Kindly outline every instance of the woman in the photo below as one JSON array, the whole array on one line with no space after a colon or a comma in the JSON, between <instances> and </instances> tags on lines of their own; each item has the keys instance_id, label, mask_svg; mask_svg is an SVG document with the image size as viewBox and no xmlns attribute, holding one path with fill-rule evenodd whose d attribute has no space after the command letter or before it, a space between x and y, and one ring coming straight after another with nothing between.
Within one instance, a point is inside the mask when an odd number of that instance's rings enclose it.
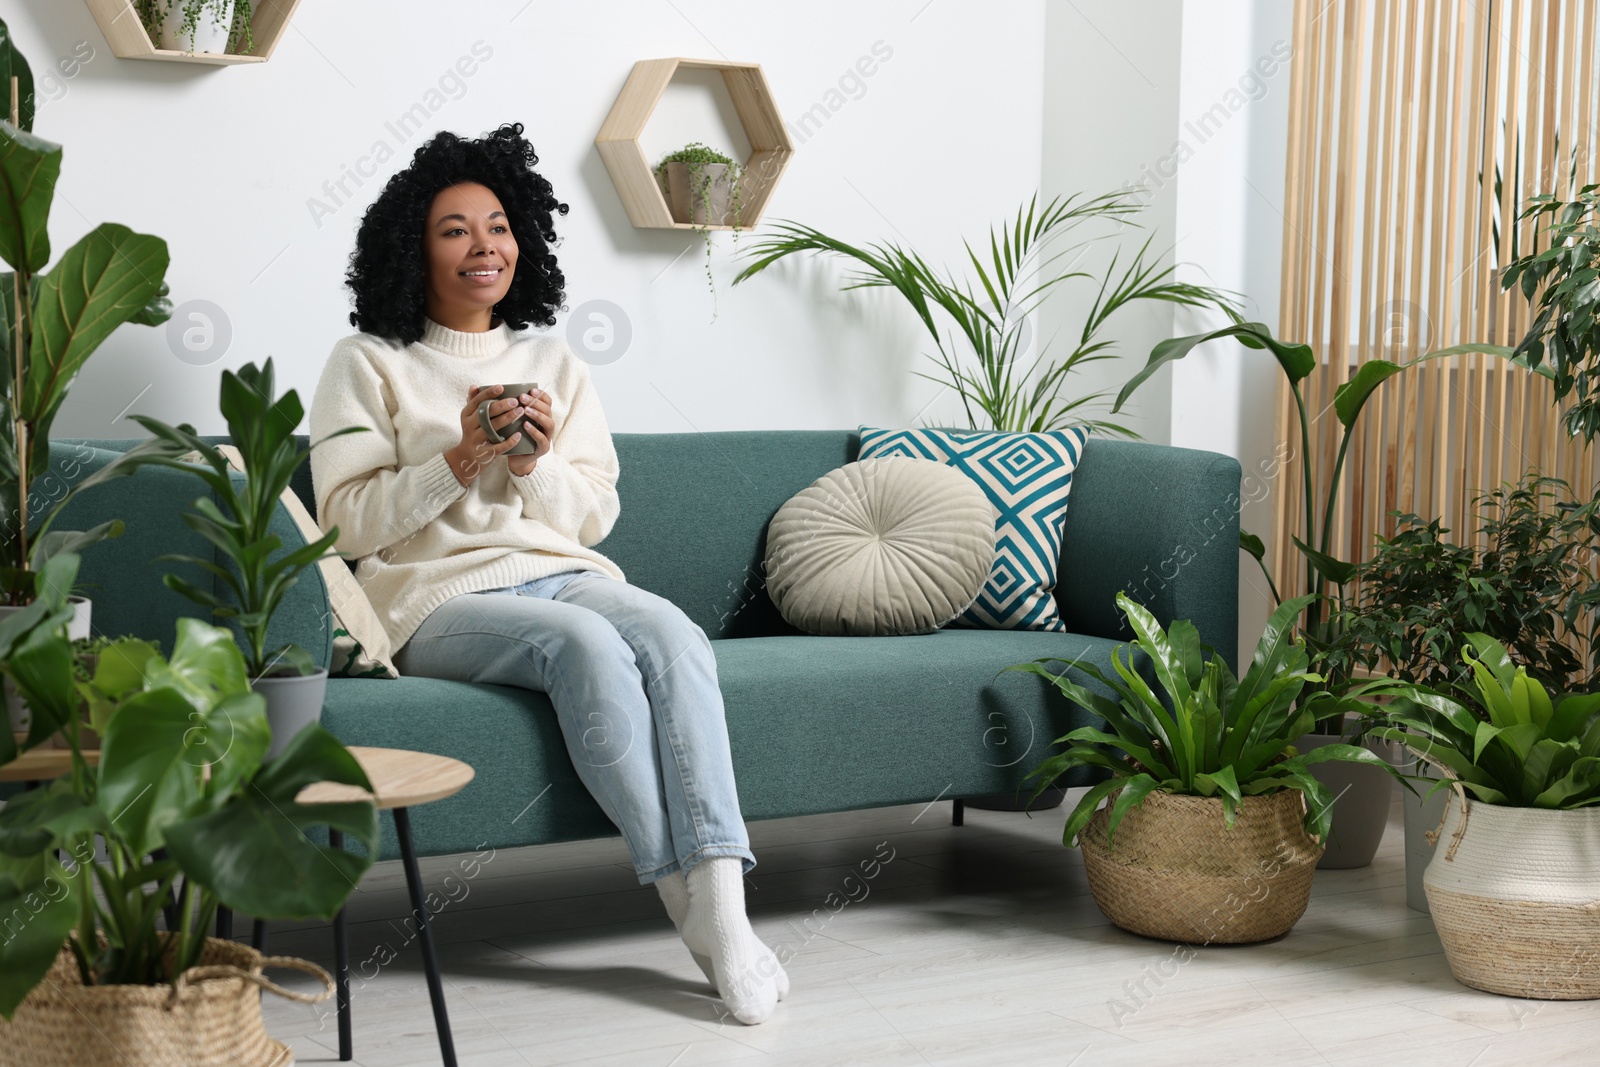
<instances>
[{"instance_id":1,"label":"woman","mask_svg":"<svg viewBox=\"0 0 1600 1067\"><path fill-rule=\"evenodd\" d=\"M409 167L391 178L361 222L346 281L354 294L356 335L340 340L323 370L310 411L312 441L350 424L375 431L328 439L311 452L318 518L324 530L339 526L339 554L359 561L357 575L388 631L401 673L526 687L549 695L579 776L624 837L640 882L655 884L680 935L735 1017L749 1025L764 1021L788 989L787 975L744 915L743 874L755 865L738 805L714 659L705 633L669 601L628 584L618 567L592 547L606 536L619 514L616 453L586 366L559 336L519 330L552 324L564 296L564 278L552 253L554 211L568 212L533 166L538 160L518 123L473 141L443 131L416 152ZM529 413L534 453L508 454L522 434L493 443L476 416L484 400L497 432ZM539 388L516 397L498 395L507 382L538 382Z\"/></svg>"}]
</instances>

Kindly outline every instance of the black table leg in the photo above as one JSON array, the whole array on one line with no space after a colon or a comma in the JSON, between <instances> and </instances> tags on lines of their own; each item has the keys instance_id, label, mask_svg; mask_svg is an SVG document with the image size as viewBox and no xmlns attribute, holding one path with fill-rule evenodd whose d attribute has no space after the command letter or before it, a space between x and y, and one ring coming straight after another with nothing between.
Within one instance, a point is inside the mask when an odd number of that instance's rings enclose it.
<instances>
[{"instance_id":1,"label":"black table leg","mask_svg":"<svg viewBox=\"0 0 1600 1067\"><path fill-rule=\"evenodd\" d=\"M952 815L952 826L960 826L964 825L964 811L965 807L964 800L960 799L953 800Z\"/></svg>"},{"instance_id":2,"label":"black table leg","mask_svg":"<svg viewBox=\"0 0 1600 1067\"><path fill-rule=\"evenodd\" d=\"M256 919L253 925L251 945L254 949L265 954L266 944L266 920Z\"/></svg>"},{"instance_id":3,"label":"black table leg","mask_svg":"<svg viewBox=\"0 0 1600 1067\"><path fill-rule=\"evenodd\" d=\"M215 936L224 940L231 940L233 936L233 915L231 909L219 904L216 910L215 927Z\"/></svg>"},{"instance_id":4,"label":"black table leg","mask_svg":"<svg viewBox=\"0 0 1600 1067\"><path fill-rule=\"evenodd\" d=\"M407 808L398 807L393 810L410 897L417 920L426 976L440 1043L442 1061L446 1067L456 1067L456 1059L450 1030L441 978L435 954L428 913L423 897L421 880L413 845Z\"/></svg>"},{"instance_id":5,"label":"black table leg","mask_svg":"<svg viewBox=\"0 0 1600 1067\"><path fill-rule=\"evenodd\" d=\"M353 1060L353 1038L349 999L349 975L348 952L345 919L345 910L342 906L333 919L335 945L336 1017L339 1041L339 1057L341 1061ZM331 847L343 848L342 832L329 828L329 842Z\"/></svg>"}]
</instances>

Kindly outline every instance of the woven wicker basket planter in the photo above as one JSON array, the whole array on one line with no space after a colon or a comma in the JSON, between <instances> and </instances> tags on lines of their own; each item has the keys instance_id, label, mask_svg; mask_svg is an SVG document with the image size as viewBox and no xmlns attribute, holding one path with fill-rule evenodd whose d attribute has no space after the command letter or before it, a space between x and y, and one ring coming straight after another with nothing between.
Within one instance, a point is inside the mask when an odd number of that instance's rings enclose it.
<instances>
[{"instance_id":1,"label":"woven wicker basket planter","mask_svg":"<svg viewBox=\"0 0 1600 1067\"><path fill-rule=\"evenodd\" d=\"M1269 795L1243 798L1233 829L1225 829L1222 800L1154 792L1128 812L1117 827L1111 851L1106 845L1107 806L1101 808L1080 835L1080 845L1095 902L1114 924L1137 934L1185 943L1250 943L1279 936L1290 930L1307 908L1313 873L1324 846L1303 831L1304 801L1300 791L1286 790Z\"/></svg>"},{"instance_id":2,"label":"woven wicker basket planter","mask_svg":"<svg viewBox=\"0 0 1600 1067\"><path fill-rule=\"evenodd\" d=\"M1435 854L1423 875L1428 902L1452 972L1463 984L1495 993L1527 998L1567 1000L1600 998L1600 808L1590 807L1563 811L1491 805L1464 799L1453 791Z\"/></svg>"},{"instance_id":3,"label":"woven wicker basket planter","mask_svg":"<svg viewBox=\"0 0 1600 1067\"><path fill-rule=\"evenodd\" d=\"M294 1060L289 1049L266 1034L259 996L263 988L297 1001L310 1003L326 999L333 991L332 981L323 969L305 961L283 957L265 958L251 947L209 937L199 965L181 974L176 985L126 985L82 986L72 953L65 947L45 979L22 1002L10 1023L0 1020L0 1067L288 1067ZM305 970L324 982L322 995L313 996L285 991L262 976L263 965Z\"/></svg>"}]
</instances>

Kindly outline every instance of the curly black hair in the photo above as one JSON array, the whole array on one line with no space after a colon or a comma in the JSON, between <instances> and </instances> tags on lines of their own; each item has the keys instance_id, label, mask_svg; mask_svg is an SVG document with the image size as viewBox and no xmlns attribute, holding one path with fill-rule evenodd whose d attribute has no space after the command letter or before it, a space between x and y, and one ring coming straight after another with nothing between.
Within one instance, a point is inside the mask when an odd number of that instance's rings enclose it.
<instances>
[{"instance_id":1,"label":"curly black hair","mask_svg":"<svg viewBox=\"0 0 1600 1067\"><path fill-rule=\"evenodd\" d=\"M426 260L423 239L427 213L437 192L456 183L477 182L492 190L505 209L518 249L518 260L509 290L493 311L506 325L519 330L531 324L552 326L563 302L565 280L550 247L555 239L552 211L565 215L569 206L556 199L550 182L531 169L539 161L532 144L522 136L522 123L507 123L481 139L465 139L443 130L417 149L408 167L392 176L362 218L344 282L355 294L351 323L361 331L411 344L424 333Z\"/></svg>"}]
</instances>

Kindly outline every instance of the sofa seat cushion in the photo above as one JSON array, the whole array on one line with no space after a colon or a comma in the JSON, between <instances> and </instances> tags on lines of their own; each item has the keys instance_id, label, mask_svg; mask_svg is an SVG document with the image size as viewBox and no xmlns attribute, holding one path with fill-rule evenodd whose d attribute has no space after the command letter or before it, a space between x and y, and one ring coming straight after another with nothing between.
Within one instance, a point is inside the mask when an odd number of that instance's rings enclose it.
<instances>
[{"instance_id":1,"label":"sofa seat cushion","mask_svg":"<svg viewBox=\"0 0 1600 1067\"><path fill-rule=\"evenodd\" d=\"M1038 675L1000 671L1008 665L1045 657L1092 662L1108 672L1113 640L1039 631L942 630L928 635L888 637L777 636L713 641L744 816L748 821L1011 791L1047 753L1054 738L1092 720ZM521 688L408 676L389 681L331 678L322 722L347 744L416 749L463 759L477 770L473 783L453 798L419 807L411 815L418 852L431 855L594 837L615 832L576 775L546 695ZM396 855L391 822L385 818L383 856ZM1086 675L1074 671L1074 681L1100 689Z\"/></svg>"}]
</instances>

